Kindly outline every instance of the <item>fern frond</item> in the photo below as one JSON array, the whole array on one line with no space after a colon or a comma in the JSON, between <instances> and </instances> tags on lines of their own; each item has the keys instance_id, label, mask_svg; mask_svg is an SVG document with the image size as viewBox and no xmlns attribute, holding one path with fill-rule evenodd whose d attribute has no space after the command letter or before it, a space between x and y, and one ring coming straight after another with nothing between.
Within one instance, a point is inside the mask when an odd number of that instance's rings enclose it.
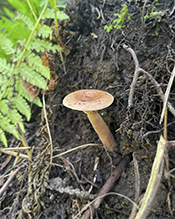
<instances>
[{"instance_id":1,"label":"fern frond","mask_svg":"<svg viewBox=\"0 0 175 219\"><path fill-rule=\"evenodd\" d=\"M0 40L1 38L0 43L2 48L6 53L7 55L12 54L15 52L15 49L13 48L13 44L11 40L7 38L2 34L0 34Z\"/></svg>"},{"instance_id":2,"label":"fern frond","mask_svg":"<svg viewBox=\"0 0 175 219\"><path fill-rule=\"evenodd\" d=\"M17 12L17 16L13 19L17 20L21 20L24 21L24 22L28 27L31 31L34 27L33 23L29 17L19 12Z\"/></svg>"},{"instance_id":3,"label":"fern frond","mask_svg":"<svg viewBox=\"0 0 175 219\"><path fill-rule=\"evenodd\" d=\"M14 87L13 89L13 87L10 87L6 88L6 89L3 94L3 98L4 97L10 100L10 98L14 97L13 96Z\"/></svg>"},{"instance_id":4,"label":"fern frond","mask_svg":"<svg viewBox=\"0 0 175 219\"><path fill-rule=\"evenodd\" d=\"M42 62L41 58L33 53L32 53L28 55L27 58L28 65L33 69L36 70L36 71L41 73L45 78L50 79L50 69L42 64Z\"/></svg>"},{"instance_id":5,"label":"fern frond","mask_svg":"<svg viewBox=\"0 0 175 219\"><path fill-rule=\"evenodd\" d=\"M54 8L47 8L45 12L43 14L41 18L42 19L47 19L45 18L50 19L54 19L55 17L55 15ZM60 20L64 20L69 18L69 16L67 14L62 11L59 11L58 9L57 14L57 18Z\"/></svg>"},{"instance_id":6,"label":"fern frond","mask_svg":"<svg viewBox=\"0 0 175 219\"><path fill-rule=\"evenodd\" d=\"M10 110L8 106L8 102L10 102L6 99L4 99L0 101L0 110L2 115L7 116L8 115Z\"/></svg>"},{"instance_id":7,"label":"fern frond","mask_svg":"<svg viewBox=\"0 0 175 219\"><path fill-rule=\"evenodd\" d=\"M52 40L52 35L53 31L49 26L45 25L38 24L37 29L37 33L39 37L48 38L51 40Z\"/></svg>"},{"instance_id":8,"label":"fern frond","mask_svg":"<svg viewBox=\"0 0 175 219\"><path fill-rule=\"evenodd\" d=\"M15 90L23 97L30 102L33 102L40 107L42 107L42 104L39 98L40 97L36 97L36 98L34 101L33 99L26 89L24 88L22 80L18 77L17 76L15 86Z\"/></svg>"},{"instance_id":9,"label":"fern frond","mask_svg":"<svg viewBox=\"0 0 175 219\"><path fill-rule=\"evenodd\" d=\"M50 50L54 53L56 53L56 51L61 52L62 51L62 47L58 45L53 45L51 49Z\"/></svg>"},{"instance_id":10,"label":"fern frond","mask_svg":"<svg viewBox=\"0 0 175 219\"><path fill-rule=\"evenodd\" d=\"M38 73L31 68L27 65L25 63L21 63L19 67L19 68L16 69L16 73L21 75L23 79L35 86L39 87L40 88L45 89L46 83L45 79Z\"/></svg>"},{"instance_id":11,"label":"fern frond","mask_svg":"<svg viewBox=\"0 0 175 219\"><path fill-rule=\"evenodd\" d=\"M12 55L12 58L13 62L17 62L21 56L22 52L20 48L16 48L16 52ZM22 56L22 60L23 62L23 58Z\"/></svg>"},{"instance_id":12,"label":"fern frond","mask_svg":"<svg viewBox=\"0 0 175 219\"><path fill-rule=\"evenodd\" d=\"M11 99L11 101L16 109L22 114L26 116L28 122L30 120L31 116L31 110L27 102L26 101L21 95L17 94L16 96L15 94L15 97Z\"/></svg>"},{"instance_id":13,"label":"fern frond","mask_svg":"<svg viewBox=\"0 0 175 219\"><path fill-rule=\"evenodd\" d=\"M45 41L41 39L37 39L33 41L31 41L28 45L27 50L33 50L33 49L37 51L38 52L45 52L46 50L48 51L52 51L54 53L57 51L55 50L60 51L63 49L58 45L51 45L53 44L47 41Z\"/></svg>"},{"instance_id":14,"label":"fern frond","mask_svg":"<svg viewBox=\"0 0 175 219\"><path fill-rule=\"evenodd\" d=\"M2 94L6 87L7 81L8 83L8 78L5 76L1 74L3 73L0 73L0 96Z\"/></svg>"},{"instance_id":15,"label":"fern frond","mask_svg":"<svg viewBox=\"0 0 175 219\"><path fill-rule=\"evenodd\" d=\"M5 146L5 147L9 146L7 144L7 140L4 132L0 127L0 140Z\"/></svg>"},{"instance_id":16,"label":"fern frond","mask_svg":"<svg viewBox=\"0 0 175 219\"><path fill-rule=\"evenodd\" d=\"M21 125L19 126L21 126L24 131L24 125L22 125L19 123L22 123L22 117L16 109L11 109L10 112L7 117L11 122L12 123L15 125L19 124Z\"/></svg>"},{"instance_id":17,"label":"fern frond","mask_svg":"<svg viewBox=\"0 0 175 219\"><path fill-rule=\"evenodd\" d=\"M6 75L10 76L13 70L13 66L15 65L6 62L8 61L5 59L0 58L0 72L3 74L8 74Z\"/></svg>"},{"instance_id":18,"label":"fern frond","mask_svg":"<svg viewBox=\"0 0 175 219\"><path fill-rule=\"evenodd\" d=\"M16 129L16 126L10 123L10 119L6 117L4 117L1 113L0 116L0 127L5 131L7 131L12 134L18 139L19 139L19 135Z\"/></svg>"}]
</instances>

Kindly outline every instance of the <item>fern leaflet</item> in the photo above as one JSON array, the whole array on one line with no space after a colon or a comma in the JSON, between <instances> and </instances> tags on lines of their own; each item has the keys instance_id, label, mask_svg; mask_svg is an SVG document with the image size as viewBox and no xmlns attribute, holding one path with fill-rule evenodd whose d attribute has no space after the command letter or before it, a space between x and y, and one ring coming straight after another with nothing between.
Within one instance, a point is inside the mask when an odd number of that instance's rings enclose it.
<instances>
[{"instance_id":1,"label":"fern leaflet","mask_svg":"<svg viewBox=\"0 0 175 219\"><path fill-rule=\"evenodd\" d=\"M21 63L21 64L17 70L16 68L16 73L21 75L23 79L30 83L32 82L32 84L40 88L45 89L46 82L45 81L44 77L43 77L38 73L31 68L26 64L25 63Z\"/></svg>"},{"instance_id":2,"label":"fern leaflet","mask_svg":"<svg viewBox=\"0 0 175 219\"><path fill-rule=\"evenodd\" d=\"M3 74L8 74L6 75L10 76L13 70L13 64L12 66L9 62L8 64L6 59L4 59L0 58L0 72Z\"/></svg>"},{"instance_id":3,"label":"fern leaflet","mask_svg":"<svg viewBox=\"0 0 175 219\"><path fill-rule=\"evenodd\" d=\"M11 101L14 106L21 114L25 115L28 121L30 120L31 114L31 110L27 102L26 101L21 95L17 94L16 96L15 94L15 97L11 99Z\"/></svg>"},{"instance_id":4,"label":"fern leaflet","mask_svg":"<svg viewBox=\"0 0 175 219\"><path fill-rule=\"evenodd\" d=\"M50 38L51 41L52 39L52 34L53 30L48 26L46 25L42 25L38 24L37 31L38 36L41 37L46 38Z\"/></svg>"},{"instance_id":5,"label":"fern leaflet","mask_svg":"<svg viewBox=\"0 0 175 219\"><path fill-rule=\"evenodd\" d=\"M54 8L47 8L45 12L43 14L41 18L42 19L47 19L45 18L51 19L49 18L54 19L55 17L55 15ZM69 16L65 13L63 11L59 11L58 9L57 14L57 18L59 18L59 20L64 20L69 18Z\"/></svg>"},{"instance_id":6,"label":"fern leaflet","mask_svg":"<svg viewBox=\"0 0 175 219\"><path fill-rule=\"evenodd\" d=\"M33 69L37 71L38 72L42 72L42 74L45 78L50 79L50 69L47 67L43 65L42 66L42 61L40 57L35 55L36 54L32 53L28 55L27 58L28 65Z\"/></svg>"},{"instance_id":7,"label":"fern leaflet","mask_svg":"<svg viewBox=\"0 0 175 219\"><path fill-rule=\"evenodd\" d=\"M18 77L17 76L15 86L15 90L23 97L30 102L33 102L37 105L41 107L42 105L41 101L40 101L39 97L35 97L37 98L34 100L27 90L25 88L23 85L23 84L22 80Z\"/></svg>"},{"instance_id":8,"label":"fern leaflet","mask_svg":"<svg viewBox=\"0 0 175 219\"><path fill-rule=\"evenodd\" d=\"M15 52L15 49L13 48L13 44L11 40L7 38L2 34L0 34L0 40L1 38L0 43L2 48L6 53L7 55L12 54Z\"/></svg>"},{"instance_id":9,"label":"fern leaflet","mask_svg":"<svg viewBox=\"0 0 175 219\"><path fill-rule=\"evenodd\" d=\"M21 20L20 19L24 21L24 22L28 27L31 31L34 27L33 23L30 18L23 14L19 12L17 12L17 16L13 19L17 20Z\"/></svg>"},{"instance_id":10,"label":"fern leaflet","mask_svg":"<svg viewBox=\"0 0 175 219\"><path fill-rule=\"evenodd\" d=\"M9 146L7 144L7 140L4 132L0 127L0 140L5 146L5 147Z\"/></svg>"}]
</instances>

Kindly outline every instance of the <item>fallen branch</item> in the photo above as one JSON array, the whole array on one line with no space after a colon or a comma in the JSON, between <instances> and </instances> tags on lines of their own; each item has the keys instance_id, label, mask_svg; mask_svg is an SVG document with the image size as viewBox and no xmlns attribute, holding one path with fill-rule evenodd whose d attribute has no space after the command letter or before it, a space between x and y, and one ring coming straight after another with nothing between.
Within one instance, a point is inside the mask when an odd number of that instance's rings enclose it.
<instances>
[{"instance_id":1,"label":"fallen branch","mask_svg":"<svg viewBox=\"0 0 175 219\"><path fill-rule=\"evenodd\" d=\"M96 199L93 203L93 206L90 206L90 209L86 210L86 211L83 215L81 219L87 219L94 214L95 210L98 208L105 196L105 194L107 194L113 185L114 183L119 177L122 171L130 161L131 159L132 158L128 155L129 156L125 156L121 161L114 172L109 178L101 189Z\"/></svg>"},{"instance_id":2,"label":"fallen branch","mask_svg":"<svg viewBox=\"0 0 175 219\"><path fill-rule=\"evenodd\" d=\"M132 56L135 63L135 72L133 78L133 80L131 84L129 96L128 103L128 108L130 108L133 104L133 97L134 91L137 81L138 77L140 73L143 73L148 76L148 77L152 82L154 85L156 90L163 102L165 101L165 96L160 86L156 80L154 79L152 75L147 72L143 69L139 67L139 63L136 55L133 49L129 48L127 45L123 45L123 48L130 52ZM167 106L172 114L175 116L175 110L171 103L169 102L167 102Z\"/></svg>"},{"instance_id":3,"label":"fallen branch","mask_svg":"<svg viewBox=\"0 0 175 219\"><path fill-rule=\"evenodd\" d=\"M139 168L138 163L135 156L136 152L134 152L133 155L134 168L135 176L135 200L133 201L137 202L138 199L140 194L140 179ZM134 204L131 212L131 213L129 217L129 219L134 219L137 211L137 209L135 205Z\"/></svg>"},{"instance_id":4,"label":"fallen branch","mask_svg":"<svg viewBox=\"0 0 175 219\"><path fill-rule=\"evenodd\" d=\"M164 100L165 98L163 105L162 113L161 114L161 118L159 123L161 124L162 123L165 112L166 107L168 100L170 91L174 80L175 74L175 66L174 66L171 76L169 80L167 88L165 94L165 96Z\"/></svg>"},{"instance_id":5,"label":"fallen branch","mask_svg":"<svg viewBox=\"0 0 175 219\"><path fill-rule=\"evenodd\" d=\"M23 165L19 166L11 175L5 183L1 188L0 191L0 195L2 195L5 190L7 190L8 187L12 180L15 176L25 165L24 163Z\"/></svg>"},{"instance_id":6,"label":"fallen branch","mask_svg":"<svg viewBox=\"0 0 175 219\"><path fill-rule=\"evenodd\" d=\"M165 139L161 136L159 141L158 144L157 151L152 168L151 174L147 188L144 196L142 204L135 218L136 219L145 219L150 211L154 198L159 187L160 181L161 181L164 167L164 156L166 148L166 143Z\"/></svg>"}]
</instances>

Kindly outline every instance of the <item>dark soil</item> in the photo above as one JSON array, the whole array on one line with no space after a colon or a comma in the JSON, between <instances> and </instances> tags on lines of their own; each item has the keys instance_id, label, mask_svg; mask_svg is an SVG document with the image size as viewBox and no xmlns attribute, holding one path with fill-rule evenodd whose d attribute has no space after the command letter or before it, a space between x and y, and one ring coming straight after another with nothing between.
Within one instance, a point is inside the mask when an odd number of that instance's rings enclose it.
<instances>
[{"instance_id":1,"label":"dark soil","mask_svg":"<svg viewBox=\"0 0 175 219\"><path fill-rule=\"evenodd\" d=\"M91 194L97 194L120 162L124 156L132 155L134 151L139 165L140 181L140 196L145 192L156 152L157 142L163 132L163 124L159 124L163 103L152 82L144 73L140 74L135 87L132 106L128 108L128 99L135 68L135 63L130 53L123 48L124 44L133 49L137 56L140 67L152 75L165 93L174 64L175 58L175 6L173 0L143 1L83 0L67 6L67 13L70 17L70 21L60 23L60 32L62 41L67 49L64 55L64 65L59 55L53 56L52 67L59 78L53 92L49 92L45 95L48 113L52 110L52 114L49 118L53 144L53 157L78 146L88 144L88 146L73 151L59 157L53 158L51 170L47 167L50 160L50 147L48 134L45 130L45 120L40 124L40 109L33 107L33 116L31 122L26 125L27 132L26 137L30 146L35 146L32 171L39 171L31 176L36 182L30 195L26 196L27 180L27 167L23 172L22 181L15 178L1 200L0 218L27 218L36 218L41 219L74 218L90 199L84 191L81 195L75 194L71 195L71 190L77 189L87 191L93 185ZM113 152L107 152L104 148L84 113L66 108L62 105L62 100L67 94L80 89L92 89L106 90L114 96L114 103L109 107L99 112L109 127L117 142ZM173 214L175 210L175 179L171 177L171 187L168 186L167 178L163 175L159 189L152 205L150 215L146 218L155 219L174 218ZM122 219L129 218L132 208L132 203L127 199L116 194L106 196L92 218L115 218ZM135 201L135 171L132 159L109 192L119 193ZM124 27L120 29L115 28L108 33L104 28L105 25L110 25L122 8L122 4L126 4L131 20L125 19ZM168 111L168 140L174 140L175 127L174 116ZM175 167L175 150L171 149L169 156L170 171ZM175 107L175 87L173 83L169 99L170 103ZM14 162L13 158L6 167L2 168L1 173L8 173ZM61 193L56 189L60 185L64 188L69 187L68 192ZM159 14L154 17L149 17L152 8ZM7 155L1 154L1 165L7 159ZM96 159L100 159L95 172L94 167ZM13 140L10 145L14 146L18 143ZM148 17L142 20L142 13ZM97 180L92 183L95 175ZM40 126L43 130L40 135ZM25 203L26 199L29 204Z\"/></svg>"}]
</instances>

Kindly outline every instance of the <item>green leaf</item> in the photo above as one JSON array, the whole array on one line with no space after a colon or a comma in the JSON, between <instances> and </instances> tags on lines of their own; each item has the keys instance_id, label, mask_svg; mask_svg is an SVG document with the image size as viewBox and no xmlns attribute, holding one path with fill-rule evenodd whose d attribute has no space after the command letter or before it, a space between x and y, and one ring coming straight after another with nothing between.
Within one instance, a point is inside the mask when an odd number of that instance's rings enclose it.
<instances>
[{"instance_id":1,"label":"green leaf","mask_svg":"<svg viewBox=\"0 0 175 219\"><path fill-rule=\"evenodd\" d=\"M57 19L62 20L69 19L69 16L65 13L62 11L57 11Z\"/></svg>"},{"instance_id":2,"label":"green leaf","mask_svg":"<svg viewBox=\"0 0 175 219\"><path fill-rule=\"evenodd\" d=\"M59 45L51 45L53 44L49 42L44 40L38 39L31 41L28 46L27 49L29 50L33 50L33 49L37 51L38 52L53 51L55 54L56 50L59 51L63 50L62 49Z\"/></svg>"},{"instance_id":3,"label":"green leaf","mask_svg":"<svg viewBox=\"0 0 175 219\"><path fill-rule=\"evenodd\" d=\"M27 25L30 30L32 30L34 27L33 23L30 18L23 14L19 12L17 12L17 16L13 19L17 20L21 20L24 21L26 25Z\"/></svg>"},{"instance_id":4,"label":"green leaf","mask_svg":"<svg viewBox=\"0 0 175 219\"><path fill-rule=\"evenodd\" d=\"M3 74L8 74L6 75L10 76L13 70L13 66L15 65L12 65L6 62L8 61L5 59L0 58L0 72Z\"/></svg>"},{"instance_id":5,"label":"green leaf","mask_svg":"<svg viewBox=\"0 0 175 219\"><path fill-rule=\"evenodd\" d=\"M5 117L2 115L0 115L0 126L3 130L7 131L12 134L18 139L19 139L19 135L16 129L16 128L17 127L10 123L10 120L6 117Z\"/></svg>"},{"instance_id":6,"label":"green leaf","mask_svg":"<svg viewBox=\"0 0 175 219\"><path fill-rule=\"evenodd\" d=\"M26 101L21 95L18 94L13 98L11 100L13 104L21 114L25 115L27 119L27 121L29 121L31 117L31 110L29 106Z\"/></svg>"},{"instance_id":7,"label":"green leaf","mask_svg":"<svg viewBox=\"0 0 175 219\"><path fill-rule=\"evenodd\" d=\"M15 89L19 94L30 102L33 102L37 105L41 107L42 107L42 104L39 98L37 97L36 97L35 101L32 97L24 87L23 84L22 80L18 77L16 79Z\"/></svg>"},{"instance_id":8,"label":"green leaf","mask_svg":"<svg viewBox=\"0 0 175 219\"><path fill-rule=\"evenodd\" d=\"M38 36L41 37L46 38L50 38L51 41L52 39L52 35L53 31L50 27L46 25L42 25L42 27L39 23L37 27Z\"/></svg>"},{"instance_id":9,"label":"green leaf","mask_svg":"<svg viewBox=\"0 0 175 219\"><path fill-rule=\"evenodd\" d=\"M50 69L42 64L42 60L38 55L37 57L34 53L30 53L32 54L29 54L27 58L28 64L33 70L35 70L45 77L45 78L50 79Z\"/></svg>"},{"instance_id":10,"label":"green leaf","mask_svg":"<svg viewBox=\"0 0 175 219\"><path fill-rule=\"evenodd\" d=\"M40 88L45 89L46 84L46 80L38 73L24 63L21 63L19 68L17 70L16 68L16 73L19 73L22 77L23 79L32 84L35 86L39 87Z\"/></svg>"},{"instance_id":11,"label":"green leaf","mask_svg":"<svg viewBox=\"0 0 175 219\"><path fill-rule=\"evenodd\" d=\"M8 104L9 100L5 99L4 99L0 101L0 108L1 114L4 114L2 115L7 116L8 115L10 110L8 106Z\"/></svg>"},{"instance_id":12,"label":"green leaf","mask_svg":"<svg viewBox=\"0 0 175 219\"><path fill-rule=\"evenodd\" d=\"M55 15L54 8L47 8L45 12L43 13L42 18L43 19L47 19L45 18L50 19L54 19L55 17ZM59 11L58 9L57 14L57 19L62 20L68 19L69 17L67 14L62 11Z\"/></svg>"},{"instance_id":13,"label":"green leaf","mask_svg":"<svg viewBox=\"0 0 175 219\"><path fill-rule=\"evenodd\" d=\"M4 132L0 127L0 140L5 146L6 148L8 146L6 137Z\"/></svg>"},{"instance_id":14,"label":"green leaf","mask_svg":"<svg viewBox=\"0 0 175 219\"><path fill-rule=\"evenodd\" d=\"M14 47L13 49L13 44L11 40L7 38L2 34L0 34L0 40L1 38L0 43L2 48L6 53L7 54L13 54L15 51Z\"/></svg>"}]
</instances>

